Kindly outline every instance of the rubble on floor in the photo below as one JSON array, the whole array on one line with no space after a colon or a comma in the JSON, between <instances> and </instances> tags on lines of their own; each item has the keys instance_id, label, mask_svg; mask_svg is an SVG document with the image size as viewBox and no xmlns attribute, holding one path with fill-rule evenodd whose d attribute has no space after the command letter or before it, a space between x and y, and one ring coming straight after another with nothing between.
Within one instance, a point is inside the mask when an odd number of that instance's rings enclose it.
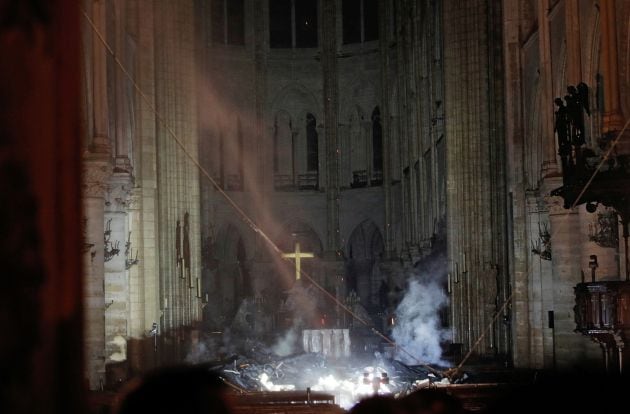
<instances>
[{"instance_id":1,"label":"rubble on floor","mask_svg":"<svg viewBox=\"0 0 630 414\"><path fill-rule=\"evenodd\" d=\"M280 357L261 351L262 347L251 347L248 356L236 355L214 365L208 364L212 370L216 371L229 385L243 392L311 390L315 392L325 392L334 395L336 403L345 408L349 408L363 397L376 394L391 394L397 396L403 396L417 389L427 387L433 384L450 384L452 380L442 375L441 367L410 366L394 359L388 359L378 352L371 358L327 358L318 353L305 353L284 357ZM465 382L467 377L464 373L455 383Z\"/></svg>"}]
</instances>

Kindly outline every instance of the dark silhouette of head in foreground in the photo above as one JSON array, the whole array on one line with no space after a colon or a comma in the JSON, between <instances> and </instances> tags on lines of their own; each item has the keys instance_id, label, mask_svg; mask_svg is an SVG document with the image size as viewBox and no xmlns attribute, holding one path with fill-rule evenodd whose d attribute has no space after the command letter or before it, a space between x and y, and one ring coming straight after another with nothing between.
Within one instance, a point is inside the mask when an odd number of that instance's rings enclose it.
<instances>
[{"instance_id":1,"label":"dark silhouette of head in foreground","mask_svg":"<svg viewBox=\"0 0 630 414\"><path fill-rule=\"evenodd\" d=\"M138 413L167 414L177 413L198 414L230 414L230 409L225 395L226 387L222 380L215 374L202 367L184 366L163 369L150 374L136 382L129 385L127 392L123 395L116 414L134 414Z\"/></svg>"},{"instance_id":2,"label":"dark silhouette of head in foreground","mask_svg":"<svg viewBox=\"0 0 630 414\"><path fill-rule=\"evenodd\" d=\"M610 376L598 374L572 373L541 373L531 385L516 387L510 392L505 394L491 406L487 413L492 414L558 413L585 414L619 413L628 411L628 393L630 389L630 382L628 376Z\"/></svg>"},{"instance_id":3,"label":"dark silhouette of head in foreground","mask_svg":"<svg viewBox=\"0 0 630 414\"><path fill-rule=\"evenodd\" d=\"M349 411L350 414L403 414L403 410L398 401L391 397L381 396L374 396L362 400Z\"/></svg>"},{"instance_id":4,"label":"dark silhouette of head in foreground","mask_svg":"<svg viewBox=\"0 0 630 414\"><path fill-rule=\"evenodd\" d=\"M459 414L464 412L462 404L457 398L447 393L443 390L433 389L421 389L410 394L402 399L401 403L407 414Z\"/></svg>"}]
</instances>

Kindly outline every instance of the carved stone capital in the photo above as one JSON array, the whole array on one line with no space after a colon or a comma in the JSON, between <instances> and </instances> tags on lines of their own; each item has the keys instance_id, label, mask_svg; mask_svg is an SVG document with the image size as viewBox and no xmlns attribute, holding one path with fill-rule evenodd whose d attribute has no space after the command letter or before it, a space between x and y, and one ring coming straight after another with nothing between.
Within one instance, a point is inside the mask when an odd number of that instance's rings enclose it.
<instances>
[{"instance_id":1,"label":"carved stone capital","mask_svg":"<svg viewBox=\"0 0 630 414\"><path fill-rule=\"evenodd\" d=\"M105 196L106 202L106 210L110 212L119 211L126 211L131 207L133 183L130 175L125 173L114 173L110 178L107 188L107 192Z\"/></svg>"},{"instance_id":2,"label":"carved stone capital","mask_svg":"<svg viewBox=\"0 0 630 414\"><path fill-rule=\"evenodd\" d=\"M83 185L82 183L84 197L93 198L103 198L108 188L108 180L112 172L111 166L108 162L98 161L85 161L83 164Z\"/></svg>"},{"instance_id":3,"label":"carved stone capital","mask_svg":"<svg viewBox=\"0 0 630 414\"><path fill-rule=\"evenodd\" d=\"M130 196L128 208L131 209L138 209L140 205L140 201L142 197L142 193L140 188L136 187L135 187L130 190Z\"/></svg>"},{"instance_id":4,"label":"carved stone capital","mask_svg":"<svg viewBox=\"0 0 630 414\"><path fill-rule=\"evenodd\" d=\"M557 215L563 215L573 213L573 214L577 213L577 209L568 209L564 208L564 198L557 196L545 196L544 199L546 205L550 216Z\"/></svg>"}]
</instances>

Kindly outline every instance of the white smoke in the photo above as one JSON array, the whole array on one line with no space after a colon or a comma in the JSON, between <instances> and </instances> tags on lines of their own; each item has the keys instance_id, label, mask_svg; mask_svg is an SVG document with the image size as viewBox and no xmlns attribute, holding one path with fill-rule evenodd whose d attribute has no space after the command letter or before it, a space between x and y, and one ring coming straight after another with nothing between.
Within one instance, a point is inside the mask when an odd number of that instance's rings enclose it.
<instances>
[{"instance_id":1,"label":"white smoke","mask_svg":"<svg viewBox=\"0 0 630 414\"><path fill-rule=\"evenodd\" d=\"M444 365L440 343L447 336L447 331L440 328L439 310L447 304L448 300L441 286L435 281L426 281L412 278L409 283L405 296L396 309L397 320L392 335L397 344L406 351L424 363L428 363ZM420 362L412 358L405 352L399 352L398 356L403 362L416 365Z\"/></svg>"},{"instance_id":2,"label":"white smoke","mask_svg":"<svg viewBox=\"0 0 630 414\"><path fill-rule=\"evenodd\" d=\"M213 359L213 354L208 347L204 342L198 342L191 347L191 349L187 355L184 360L187 363L193 364L197 364L209 361Z\"/></svg>"},{"instance_id":3,"label":"white smoke","mask_svg":"<svg viewBox=\"0 0 630 414\"><path fill-rule=\"evenodd\" d=\"M316 317L317 313L317 301L315 298L315 294L310 286L306 286L302 283L296 283L290 291L287 299L283 306L285 310L289 311L292 317L292 325L285 334L282 335L271 348L272 352L281 357L287 356L299 351L297 344L300 335L304 326Z\"/></svg>"},{"instance_id":4,"label":"white smoke","mask_svg":"<svg viewBox=\"0 0 630 414\"><path fill-rule=\"evenodd\" d=\"M277 341L272 347L272 352L277 355L281 357L289 356L294 353L296 349L297 335L297 328L293 327L277 340Z\"/></svg>"}]
</instances>

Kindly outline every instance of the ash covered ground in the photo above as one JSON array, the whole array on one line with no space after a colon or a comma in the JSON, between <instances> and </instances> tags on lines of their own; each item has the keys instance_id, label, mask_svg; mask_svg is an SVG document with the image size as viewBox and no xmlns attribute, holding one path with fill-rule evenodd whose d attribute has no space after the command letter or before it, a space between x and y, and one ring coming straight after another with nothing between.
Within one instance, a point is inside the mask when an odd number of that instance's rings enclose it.
<instances>
[{"instance_id":1,"label":"ash covered ground","mask_svg":"<svg viewBox=\"0 0 630 414\"><path fill-rule=\"evenodd\" d=\"M237 345L218 345L221 340L218 336L212 341L202 343L195 352L189 355L189 362L199 363L218 373L228 384L245 391L281 391L302 390L323 391L334 395L336 403L345 408L349 408L362 398L377 393L401 396L420 388L427 387L434 383L448 384L465 382L469 377L465 374L459 375L457 381L442 374L449 368L445 366L408 365L396 359L390 358L378 351L349 357L334 358L318 353L296 353L286 356L280 356L272 351L273 347L255 340L243 340ZM221 355L230 355L217 360L217 350Z\"/></svg>"}]
</instances>

